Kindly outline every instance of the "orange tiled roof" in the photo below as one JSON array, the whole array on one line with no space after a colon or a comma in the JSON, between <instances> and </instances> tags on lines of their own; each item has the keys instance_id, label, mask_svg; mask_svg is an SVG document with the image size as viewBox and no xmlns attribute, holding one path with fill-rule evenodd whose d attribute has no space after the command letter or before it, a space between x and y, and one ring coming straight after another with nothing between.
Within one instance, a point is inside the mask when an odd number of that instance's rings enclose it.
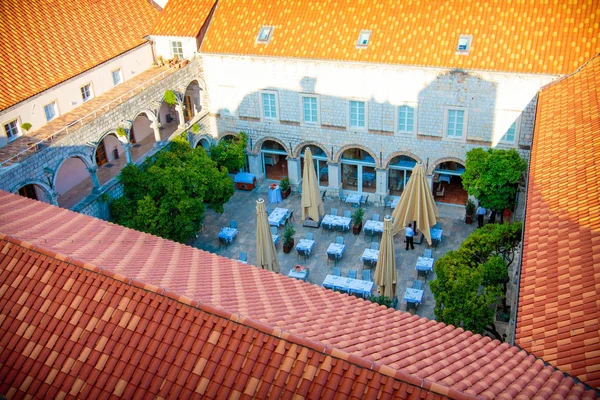
<instances>
[{"instance_id":1,"label":"orange tiled roof","mask_svg":"<svg viewBox=\"0 0 600 400\"><path fill-rule=\"evenodd\" d=\"M295 395L305 398L331 398L335 395L350 399L383 398L440 399L444 398L475 399L451 389L420 380L379 364L374 364L315 342L257 323L188 298L165 292L160 288L135 281L29 244L0 236L0 390L7 398L34 396L38 398L239 398L280 398Z\"/></svg>"},{"instance_id":2,"label":"orange tiled roof","mask_svg":"<svg viewBox=\"0 0 600 400\"><path fill-rule=\"evenodd\" d=\"M3 47L0 57L0 111L7 108L110 59L145 42L144 36L148 34L159 12L146 0L65 0L57 1L35 0L9 0L0 2L0 41Z\"/></svg>"},{"instance_id":3,"label":"orange tiled roof","mask_svg":"<svg viewBox=\"0 0 600 400\"><path fill-rule=\"evenodd\" d=\"M352 61L472 69L551 74L564 74L572 72L600 50L600 0L553 1L535 0L478 1L464 0L451 1L341 0L306 1L280 0L220 0L206 37L201 47L201 52ZM455 55L460 34L474 35L470 55ZM267 45L255 43L262 25L274 26L273 38ZM373 30L367 49L355 49L360 30Z\"/></svg>"},{"instance_id":4,"label":"orange tiled roof","mask_svg":"<svg viewBox=\"0 0 600 400\"><path fill-rule=\"evenodd\" d=\"M578 72L541 91L539 95L531 157L517 328L517 344L555 366L575 376L595 387L600 389L600 258L600 85L600 56L596 56Z\"/></svg>"},{"instance_id":5,"label":"orange tiled roof","mask_svg":"<svg viewBox=\"0 0 600 400\"><path fill-rule=\"evenodd\" d=\"M0 191L0 233L42 246L50 251L63 254L118 274L121 280L145 282L239 316L246 321L263 324L349 354L352 359L379 363L408 376L479 398L513 398L518 395L528 398L547 393L556 393L558 398L595 398L595 394L558 371L520 349L459 329L402 312L385 308L364 300L311 285L193 248L49 205Z\"/></svg>"},{"instance_id":6,"label":"orange tiled roof","mask_svg":"<svg viewBox=\"0 0 600 400\"><path fill-rule=\"evenodd\" d=\"M217 0L195 0L191 1L185 0L169 0L157 21L155 26L151 30L151 35L162 36L172 36L195 37L198 35L216 1Z\"/></svg>"}]
</instances>

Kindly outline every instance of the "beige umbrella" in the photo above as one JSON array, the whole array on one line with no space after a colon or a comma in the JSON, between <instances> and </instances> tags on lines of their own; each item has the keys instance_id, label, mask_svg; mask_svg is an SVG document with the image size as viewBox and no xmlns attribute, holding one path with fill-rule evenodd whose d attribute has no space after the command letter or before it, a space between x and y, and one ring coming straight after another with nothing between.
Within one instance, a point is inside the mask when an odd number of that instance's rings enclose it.
<instances>
[{"instance_id":1,"label":"beige umbrella","mask_svg":"<svg viewBox=\"0 0 600 400\"><path fill-rule=\"evenodd\" d=\"M302 220L305 220L308 215L313 221L320 222L320 216L324 215L324 209L318 185L315 169L313 165L313 160L311 150L307 147L304 154L304 165L302 177L302 195L301 199L302 209Z\"/></svg>"},{"instance_id":2,"label":"beige umbrella","mask_svg":"<svg viewBox=\"0 0 600 400\"><path fill-rule=\"evenodd\" d=\"M375 278L375 283L377 284L379 294L386 296L392 299L396 296L396 290L397 278L394 243L393 241L392 220L389 215L384 217L384 231L382 236L378 260L376 265Z\"/></svg>"},{"instance_id":3,"label":"beige umbrella","mask_svg":"<svg viewBox=\"0 0 600 400\"><path fill-rule=\"evenodd\" d=\"M278 262L275 248L270 230L268 219L263 198L258 198L256 207L257 217L256 231L257 229L256 243L257 265L264 269L278 273L280 272L280 267Z\"/></svg>"},{"instance_id":4,"label":"beige umbrella","mask_svg":"<svg viewBox=\"0 0 600 400\"><path fill-rule=\"evenodd\" d=\"M437 207L435 204L432 192L427 181L423 165L419 163L414 168L407 184L392 215L394 219L393 230L395 234L405 229L408 223L416 220L416 226L424 235L430 246L431 240L430 228L435 225L439 217Z\"/></svg>"}]
</instances>

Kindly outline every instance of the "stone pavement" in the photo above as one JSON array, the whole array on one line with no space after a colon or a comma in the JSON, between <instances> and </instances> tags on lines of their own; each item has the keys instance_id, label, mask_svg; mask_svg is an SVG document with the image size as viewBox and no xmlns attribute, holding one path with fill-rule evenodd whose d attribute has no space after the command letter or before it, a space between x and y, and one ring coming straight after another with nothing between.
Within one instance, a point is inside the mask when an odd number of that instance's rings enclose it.
<instances>
[{"instance_id":1,"label":"stone pavement","mask_svg":"<svg viewBox=\"0 0 600 400\"><path fill-rule=\"evenodd\" d=\"M241 251L247 252L249 264L254 264L256 260L255 225L256 217L255 207L257 198L262 197L270 208L283 207L294 211L295 243L308 232L313 232L316 243L311 255L306 261L302 256L299 260L295 249L288 254L283 254L281 240L276 247L282 275L287 275L292 267L298 263L310 269L309 282L320 286L327 275L333 272L334 262L328 262L326 251L328 246L340 233L325 232L321 229L303 227L301 219L300 194L293 194L278 204L268 204L267 195L269 181L266 181L252 191L237 191L226 205L224 213L220 216L208 208L206 212L204 226L193 243L195 247L230 258L237 259ZM464 207L451 205L438 204L440 219L444 232L441 244L433 250L433 258L439 258L450 250L457 249L467 236L476 228L476 224L468 225L464 224ZM412 286L412 281L418 278L415 267L417 257L423 255L424 249L429 248L425 240L421 245L415 244L415 250L405 251L402 235L394 237L398 277L397 294L399 298L398 309L406 310L406 303L402 301L406 287ZM356 236L351 231L343 234L346 251L336 265L342 269L342 276L346 276L349 270L356 270L359 279L364 268L360 258L364 250L373 241L379 241L379 237L365 236L364 231ZM220 245L217 235L222 227L229 226L230 220L237 220L239 232L233 243L227 246ZM426 284L423 304L417 309L417 314L434 320L434 297ZM342 215L344 210L354 211L356 209L340 202L338 198L328 199L324 203L326 215L333 208L338 208L338 215ZM370 203L366 208L365 221L375 213L379 214L382 221L385 214L390 214L391 210ZM430 274L426 282L431 281L435 275ZM375 267L370 271L374 278ZM283 227L278 231L283 234Z\"/></svg>"}]
</instances>

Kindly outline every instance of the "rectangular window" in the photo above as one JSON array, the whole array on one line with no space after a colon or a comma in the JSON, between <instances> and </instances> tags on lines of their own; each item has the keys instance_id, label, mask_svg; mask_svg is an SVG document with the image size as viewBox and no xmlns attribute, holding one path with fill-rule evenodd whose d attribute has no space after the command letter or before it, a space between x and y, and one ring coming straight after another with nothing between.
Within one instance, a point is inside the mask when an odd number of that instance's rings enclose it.
<instances>
[{"instance_id":1,"label":"rectangular window","mask_svg":"<svg viewBox=\"0 0 600 400\"><path fill-rule=\"evenodd\" d=\"M18 137L20 134L17 122L17 120L14 120L4 125L4 129L7 137L9 141L14 139Z\"/></svg>"},{"instance_id":2,"label":"rectangular window","mask_svg":"<svg viewBox=\"0 0 600 400\"><path fill-rule=\"evenodd\" d=\"M350 128L365 128L365 102L359 101L349 101L349 112Z\"/></svg>"},{"instance_id":3,"label":"rectangular window","mask_svg":"<svg viewBox=\"0 0 600 400\"><path fill-rule=\"evenodd\" d=\"M50 121L56 117L56 102L52 102L52 103L45 105L44 108L45 116L47 121Z\"/></svg>"},{"instance_id":4,"label":"rectangular window","mask_svg":"<svg viewBox=\"0 0 600 400\"><path fill-rule=\"evenodd\" d=\"M183 57L183 51L182 42L180 41L171 41L171 49L172 55L173 57L177 56L180 59L184 58Z\"/></svg>"},{"instance_id":5,"label":"rectangular window","mask_svg":"<svg viewBox=\"0 0 600 400\"><path fill-rule=\"evenodd\" d=\"M269 42L272 36L273 31L273 27L271 26L263 26L259 31L259 33L257 39L257 43L265 43L265 44Z\"/></svg>"},{"instance_id":6,"label":"rectangular window","mask_svg":"<svg viewBox=\"0 0 600 400\"><path fill-rule=\"evenodd\" d=\"M357 47L367 47L370 39L371 31L369 30L363 30L359 33L359 37L356 44Z\"/></svg>"},{"instance_id":7,"label":"rectangular window","mask_svg":"<svg viewBox=\"0 0 600 400\"><path fill-rule=\"evenodd\" d=\"M398 132L414 132L414 108L409 106L404 105L398 108Z\"/></svg>"},{"instance_id":8,"label":"rectangular window","mask_svg":"<svg viewBox=\"0 0 600 400\"><path fill-rule=\"evenodd\" d=\"M83 101L85 102L92 98L91 84L86 84L88 85L85 85L80 88Z\"/></svg>"},{"instance_id":9,"label":"rectangular window","mask_svg":"<svg viewBox=\"0 0 600 400\"><path fill-rule=\"evenodd\" d=\"M303 116L303 122L307 124L318 124L318 102L316 97L306 97L302 96Z\"/></svg>"},{"instance_id":10,"label":"rectangular window","mask_svg":"<svg viewBox=\"0 0 600 400\"><path fill-rule=\"evenodd\" d=\"M517 121L514 121L507 131L500 140L503 142L515 143L516 131L516 127Z\"/></svg>"},{"instance_id":11,"label":"rectangular window","mask_svg":"<svg viewBox=\"0 0 600 400\"><path fill-rule=\"evenodd\" d=\"M277 119L277 113L276 98L275 94L271 93L262 93L263 115L265 119Z\"/></svg>"},{"instance_id":12,"label":"rectangular window","mask_svg":"<svg viewBox=\"0 0 600 400\"><path fill-rule=\"evenodd\" d=\"M121 69L117 69L117 70L112 71L112 77L114 86L116 86L122 82L122 74Z\"/></svg>"},{"instance_id":13,"label":"rectangular window","mask_svg":"<svg viewBox=\"0 0 600 400\"><path fill-rule=\"evenodd\" d=\"M446 136L449 138L460 138L463 136L465 111L463 110L450 109L447 111L447 115Z\"/></svg>"}]
</instances>

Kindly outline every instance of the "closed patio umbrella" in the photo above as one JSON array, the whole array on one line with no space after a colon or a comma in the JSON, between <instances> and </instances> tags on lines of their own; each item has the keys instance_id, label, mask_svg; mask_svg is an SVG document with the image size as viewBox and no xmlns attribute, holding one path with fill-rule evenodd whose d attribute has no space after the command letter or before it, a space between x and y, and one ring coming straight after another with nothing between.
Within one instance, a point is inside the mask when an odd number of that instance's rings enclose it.
<instances>
[{"instance_id":1,"label":"closed patio umbrella","mask_svg":"<svg viewBox=\"0 0 600 400\"><path fill-rule=\"evenodd\" d=\"M377 284L379 294L386 296L392 299L396 298L396 290L397 278L394 243L393 244L392 220L389 215L384 217L384 231L381 240L378 262L377 260L374 282Z\"/></svg>"},{"instance_id":2,"label":"closed patio umbrella","mask_svg":"<svg viewBox=\"0 0 600 400\"><path fill-rule=\"evenodd\" d=\"M319 222L322 215L324 215L324 209L320 193L312 156L311 150L307 147L304 154L304 165L302 177L302 195L301 199L302 211L302 218L304 221L308 215L313 221Z\"/></svg>"},{"instance_id":3,"label":"closed patio umbrella","mask_svg":"<svg viewBox=\"0 0 600 400\"><path fill-rule=\"evenodd\" d=\"M272 239L272 235L269 228L269 223L263 198L258 198L256 208L257 215L256 234L256 243L257 265L264 269L278 273L280 272L280 267L277 258L275 247Z\"/></svg>"},{"instance_id":4,"label":"closed patio umbrella","mask_svg":"<svg viewBox=\"0 0 600 400\"><path fill-rule=\"evenodd\" d=\"M439 217L437 207L434 201L432 191L427 181L423 164L419 163L414 168L407 184L392 215L394 219L393 230L395 234L405 229L408 223L416 220L416 228L422 232L429 245L431 245L431 239L430 228L435 225Z\"/></svg>"}]
</instances>

